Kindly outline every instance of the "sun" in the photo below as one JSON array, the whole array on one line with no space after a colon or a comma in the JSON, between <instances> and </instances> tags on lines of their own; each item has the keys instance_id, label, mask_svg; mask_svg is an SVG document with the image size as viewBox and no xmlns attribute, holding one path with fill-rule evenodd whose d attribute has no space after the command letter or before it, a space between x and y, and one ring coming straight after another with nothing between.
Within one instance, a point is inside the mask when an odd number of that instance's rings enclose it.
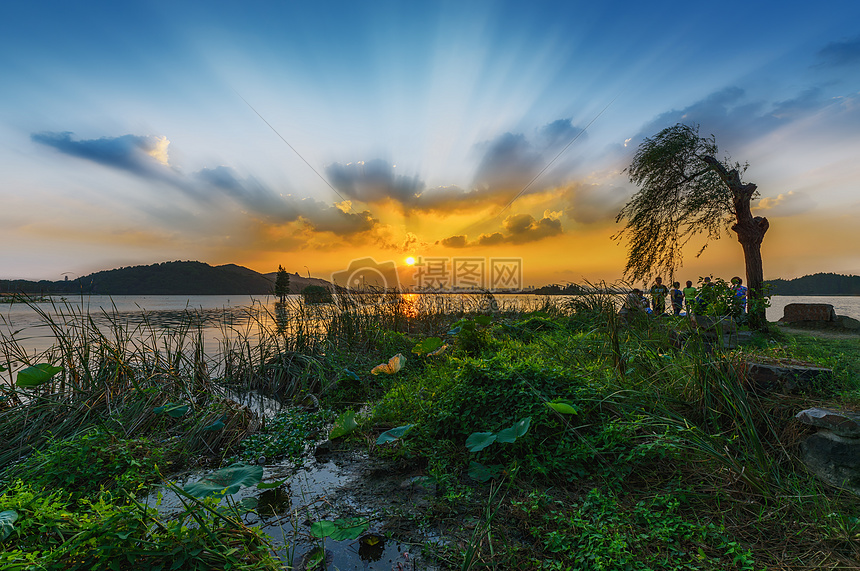
<instances>
[{"instance_id":1,"label":"sun","mask_svg":"<svg viewBox=\"0 0 860 571\"><path fill-rule=\"evenodd\" d=\"M414 265L416 263L416 259L414 257L410 256L406 258L405 263L410 266Z\"/></svg>"}]
</instances>

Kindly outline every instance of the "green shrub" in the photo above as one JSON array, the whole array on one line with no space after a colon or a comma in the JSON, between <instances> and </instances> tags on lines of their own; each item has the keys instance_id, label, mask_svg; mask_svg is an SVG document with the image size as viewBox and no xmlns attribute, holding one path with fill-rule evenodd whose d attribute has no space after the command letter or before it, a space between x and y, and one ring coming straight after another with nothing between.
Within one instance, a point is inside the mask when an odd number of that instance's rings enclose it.
<instances>
[{"instance_id":1,"label":"green shrub","mask_svg":"<svg viewBox=\"0 0 860 571\"><path fill-rule=\"evenodd\" d=\"M43 451L36 452L23 463L12 470L11 474L29 484L35 490L65 490L72 498L93 497L101 490L109 491L119 498L127 493L135 494L147 484L159 480L158 465L164 468L168 461L168 448L164 445L145 438L129 439L120 439L107 432L95 429L66 440L55 440Z\"/></svg>"}]
</instances>

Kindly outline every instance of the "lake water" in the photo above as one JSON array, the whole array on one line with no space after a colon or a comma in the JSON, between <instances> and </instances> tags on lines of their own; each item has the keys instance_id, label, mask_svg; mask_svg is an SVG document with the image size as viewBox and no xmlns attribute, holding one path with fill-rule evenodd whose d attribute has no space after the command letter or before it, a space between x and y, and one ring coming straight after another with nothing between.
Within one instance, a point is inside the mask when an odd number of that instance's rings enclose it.
<instances>
[{"instance_id":1,"label":"lake water","mask_svg":"<svg viewBox=\"0 0 860 571\"><path fill-rule=\"evenodd\" d=\"M15 339L32 354L49 348L54 341L46 316L60 322L65 321L60 316L90 314L99 326L109 327L111 322L122 324L129 329L140 327L147 331L153 330L176 331L191 322L195 331L198 326L203 334L205 350L212 355L226 336L243 334L251 337L254 327L260 325L271 327L276 310L274 297L268 296L238 296L93 296L27 305L22 303L0 303L0 342L14 334ZM784 307L791 303L825 303L833 305L837 314L860 319L860 296L774 296L767 311L768 320L775 321L782 317ZM519 307L525 310L539 306L543 301L542 296L501 294L494 296L504 308ZM299 296L291 296L289 307L295 309L302 306ZM448 304L464 297L451 294L443 297ZM415 304L421 303L423 296L406 294ZM556 301L564 301L564 296L550 298Z\"/></svg>"}]
</instances>

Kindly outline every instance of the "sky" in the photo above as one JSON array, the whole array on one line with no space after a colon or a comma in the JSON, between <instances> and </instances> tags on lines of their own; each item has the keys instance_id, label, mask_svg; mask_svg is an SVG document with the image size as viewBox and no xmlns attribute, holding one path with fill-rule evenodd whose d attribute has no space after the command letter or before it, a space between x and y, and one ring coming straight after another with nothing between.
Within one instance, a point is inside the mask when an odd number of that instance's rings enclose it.
<instances>
[{"instance_id":1,"label":"sky","mask_svg":"<svg viewBox=\"0 0 860 571\"><path fill-rule=\"evenodd\" d=\"M823 0L788 6L783 2L518 2L370 2L216 1L78 2L33 0L3 3L0 36L0 278L55 280L113 268L177 260L198 260L214 265L236 263L264 273L279 268L326 279L365 268L384 272L393 267L404 285L431 278L491 281L492 269L514 264L522 286L620 280L628 252L615 216L637 190L624 173L641 141L680 121L715 136L721 155L749 165L743 180L759 185L753 212L771 221L762 246L765 278L792 278L819 272L860 273L860 2ZM730 231L695 257L703 243L693 240L675 279L744 275L741 247Z\"/></svg>"}]
</instances>

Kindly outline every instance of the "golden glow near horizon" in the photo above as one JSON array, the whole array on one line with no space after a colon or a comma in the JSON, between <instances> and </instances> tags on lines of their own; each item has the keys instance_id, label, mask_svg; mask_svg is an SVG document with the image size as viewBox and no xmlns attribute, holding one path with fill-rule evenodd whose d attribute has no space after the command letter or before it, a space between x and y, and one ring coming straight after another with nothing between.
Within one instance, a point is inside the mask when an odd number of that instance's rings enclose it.
<instances>
[{"instance_id":1,"label":"golden glow near horizon","mask_svg":"<svg viewBox=\"0 0 860 571\"><path fill-rule=\"evenodd\" d=\"M414 265L416 263L416 259L412 256L410 256L406 258L405 263L410 266Z\"/></svg>"}]
</instances>

